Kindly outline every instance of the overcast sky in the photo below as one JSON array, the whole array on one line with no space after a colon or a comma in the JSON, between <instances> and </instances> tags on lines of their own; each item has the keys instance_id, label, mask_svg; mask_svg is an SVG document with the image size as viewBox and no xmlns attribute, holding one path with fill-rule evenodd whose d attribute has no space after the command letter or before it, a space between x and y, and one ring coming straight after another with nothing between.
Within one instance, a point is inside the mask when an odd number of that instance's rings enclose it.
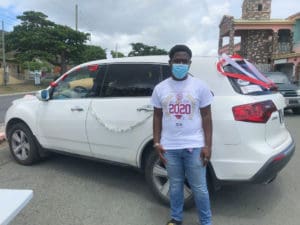
<instances>
[{"instance_id":1,"label":"overcast sky","mask_svg":"<svg viewBox=\"0 0 300 225\"><path fill-rule=\"evenodd\" d=\"M169 50L174 44L181 43L189 45L195 55L217 55L219 24L224 14L234 16L236 19L241 17L241 8L243 0L131 0L27 0L0 0L0 20L4 20L5 30L12 30L14 25L21 21L16 20L16 16L30 10L42 12L48 16L48 19L56 23L69 26L75 29L75 5L78 4L78 30L91 33L91 40L88 44L100 45L103 48L110 50L115 50L117 45L118 50L126 54L131 50L130 43L141 42L148 45L152 45ZM273 0L271 18L286 18L291 15L300 12L300 5L299 0Z\"/></svg>"}]
</instances>

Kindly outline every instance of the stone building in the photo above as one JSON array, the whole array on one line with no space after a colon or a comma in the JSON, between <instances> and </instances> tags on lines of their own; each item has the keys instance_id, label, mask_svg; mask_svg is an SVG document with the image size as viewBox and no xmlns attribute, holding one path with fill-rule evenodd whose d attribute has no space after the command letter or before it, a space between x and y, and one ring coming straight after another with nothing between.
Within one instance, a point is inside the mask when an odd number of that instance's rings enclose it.
<instances>
[{"instance_id":1,"label":"stone building","mask_svg":"<svg viewBox=\"0 0 300 225\"><path fill-rule=\"evenodd\" d=\"M224 15L219 26L219 54L225 53L230 54L237 53L254 62L261 70L266 71L274 70L283 72L289 75L292 80L300 81L300 13L295 14L285 19L271 19L271 0L244 0L242 6L242 16L239 20L229 15ZM229 39L228 44L223 45L223 39L225 38ZM234 43L238 39L238 43Z\"/></svg>"}]
</instances>

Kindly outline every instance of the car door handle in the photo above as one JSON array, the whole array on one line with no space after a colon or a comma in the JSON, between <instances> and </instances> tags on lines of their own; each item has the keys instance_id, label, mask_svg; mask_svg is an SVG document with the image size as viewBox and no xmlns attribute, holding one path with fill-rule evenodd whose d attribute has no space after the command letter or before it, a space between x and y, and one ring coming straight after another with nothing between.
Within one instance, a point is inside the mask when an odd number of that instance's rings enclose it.
<instances>
[{"instance_id":1,"label":"car door handle","mask_svg":"<svg viewBox=\"0 0 300 225\"><path fill-rule=\"evenodd\" d=\"M78 106L75 106L71 108L71 109L72 112L76 111L80 112L83 111L83 108L82 108Z\"/></svg>"},{"instance_id":2,"label":"car door handle","mask_svg":"<svg viewBox=\"0 0 300 225\"><path fill-rule=\"evenodd\" d=\"M139 112L142 111L150 112L154 110L152 106L153 105L147 105L137 108L137 112L138 110Z\"/></svg>"}]
</instances>

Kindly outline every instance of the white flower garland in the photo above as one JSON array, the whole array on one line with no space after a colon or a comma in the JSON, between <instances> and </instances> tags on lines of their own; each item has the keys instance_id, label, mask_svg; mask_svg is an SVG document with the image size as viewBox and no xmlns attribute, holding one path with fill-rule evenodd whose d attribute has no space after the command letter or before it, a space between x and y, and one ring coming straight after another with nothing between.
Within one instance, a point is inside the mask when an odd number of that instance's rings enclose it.
<instances>
[{"instance_id":1,"label":"white flower garland","mask_svg":"<svg viewBox=\"0 0 300 225\"><path fill-rule=\"evenodd\" d=\"M91 110L90 110L92 115L96 120L99 123L108 130L110 131L117 132L125 132L130 131L144 123L151 117L153 116L153 113L151 113L144 118L143 120L139 121L134 124L124 128L117 127L106 123L98 116L97 115L95 111L93 109L91 105Z\"/></svg>"}]
</instances>

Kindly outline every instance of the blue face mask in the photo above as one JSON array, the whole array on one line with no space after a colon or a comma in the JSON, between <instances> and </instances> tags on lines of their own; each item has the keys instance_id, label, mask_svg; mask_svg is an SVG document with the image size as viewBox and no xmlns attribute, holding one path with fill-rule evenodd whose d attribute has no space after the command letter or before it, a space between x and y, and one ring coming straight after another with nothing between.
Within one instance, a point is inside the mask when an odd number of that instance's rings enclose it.
<instances>
[{"instance_id":1,"label":"blue face mask","mask_svg":"<svg viewBox=\"0 0 300 225\"><path fill-rule=\"evenodd\" d=\"M187 64L173 64L172 67L172 72L175 78L179 79L180 80L184 78L187 74L189 69L189 65Z\"/></svg>"}]
</instances>

